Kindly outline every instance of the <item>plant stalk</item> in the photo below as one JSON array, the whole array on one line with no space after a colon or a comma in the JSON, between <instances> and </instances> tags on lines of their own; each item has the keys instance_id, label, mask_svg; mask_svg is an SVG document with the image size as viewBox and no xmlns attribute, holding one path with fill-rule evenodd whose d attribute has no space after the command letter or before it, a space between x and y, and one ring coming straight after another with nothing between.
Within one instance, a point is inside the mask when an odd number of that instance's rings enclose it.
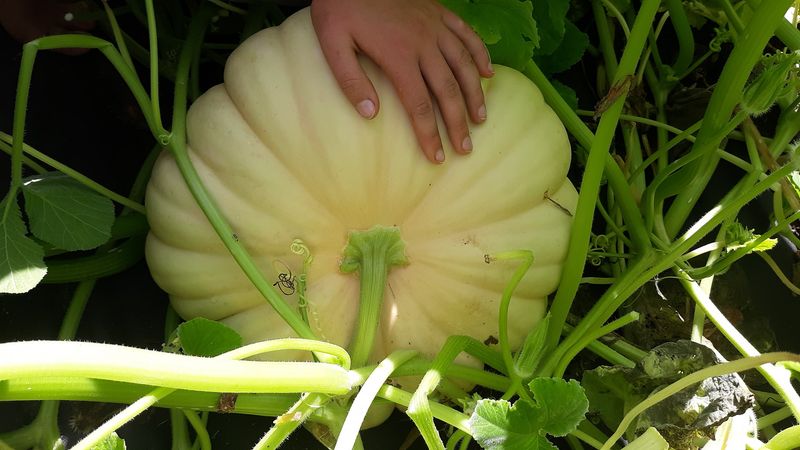
<instances>
[{"instance_id":1,"label":"plant stalk","mask_svg":"<svg viewBox=\"0 0 800 450\"><path fill-rule=\"evenodd\" d=\"M380 319L380 314L389 271L392 266L408 264L404 252L404 243L400 237L399 228L376 226L369 230L351 232L344 252L340 270L345 273L358 272L360 280L360 298L357 324L349 347L354 367L358 368L367 364L372 350Z\"/></svg>"}]
</instances>

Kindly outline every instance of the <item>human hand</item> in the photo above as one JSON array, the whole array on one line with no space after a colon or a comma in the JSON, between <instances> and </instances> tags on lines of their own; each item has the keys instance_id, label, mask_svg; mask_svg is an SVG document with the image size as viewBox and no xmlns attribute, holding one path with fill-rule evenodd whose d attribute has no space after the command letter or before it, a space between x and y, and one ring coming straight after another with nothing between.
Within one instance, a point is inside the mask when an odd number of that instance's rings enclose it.
<instances>
[{"instance_id":1,"label":"human hand","mask_svg":"<svg viewBox=\"0 0 800 450\"><path fill-rule=\"evenodd\" d=\"M374 61L386 74L394 86L411 120L415 134L424 154L431 162L442 163L445 159L431 95L436 99L451 143L456 152L463 154L473 151L466 116L476 123L484 122L487 114L479 77L491 77L493 73L487 50L481 40L465 22L434 0L313 0L311 6L312 21L324 54L341 89L360 114L366 118L373 118L379 111L379 100L374 87L358 62L357 53L362 53Z\"/></svg>"}]
</instances>

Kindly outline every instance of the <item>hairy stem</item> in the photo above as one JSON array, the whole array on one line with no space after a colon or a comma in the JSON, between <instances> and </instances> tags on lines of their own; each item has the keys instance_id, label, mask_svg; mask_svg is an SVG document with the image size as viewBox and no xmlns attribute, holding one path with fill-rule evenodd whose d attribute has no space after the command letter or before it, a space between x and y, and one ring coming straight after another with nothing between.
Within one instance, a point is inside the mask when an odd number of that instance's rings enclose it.
<instances>
[{"instance_id":1,"label":"hairy stem","mask_svg":"<svg viewBox=\"0 0 800 450\"><path fill-rule=\"evenodd\" d=\"M404 243L397 228L376 226L369 230L351 232L343 254L340 270L345 273L358 272L360 283L360 297L357 323L349 347L354 367L360 367L366 364L369 358L374 344L389 271L394 266L408 264L404 252Z\"/></svg>"},{"instance_id":2,"label":"hairy stem","mask_svg":"<svg viewBox=\"0 0 800 450\"><path fill-rule=\"evenodd\" d=\"M89 377L115 381L132 382L172 388L216 392L292 393L313 390L324 393L343 394L349 392L352 379L345 368L326 363L246 361L204 358L173 354L116 345L84 342L48 341L26 341L0 344L0 355L2 379L42 376L53 377Z\"/></svg>"},{"instance_id":3,"label":"hairy stem","mask_svg":"<svg viewBox=\"0 0 800 450\"><path fill-rule=\"evenodd\" d=\"M583 178L568 251L560 286L551 307L551 325L548 335L546 348L555 348L561 329L578 288L588 248L596 202L598 198L605 163L624 104L627 92L623 92L611 107L603 113L596 135L592 142ZM648 33L660 3L655 0L645 0L642 4L633 27L629 41L624 50L614 81L615 85L633 73L646 42ZM649 247L649 238L646 244L642 243L645 247L639 250L646 252ZM621 196L626 194L630 196L629 192L619 192ZM634 228L635 223L629 223L629 227Z\"/></svg>"},{"instance_id":4,"label":"hairy stem","mask_svg":"<svg viewBox=\"0 0 800 450\"><path fill-rule=\"evenodd\" d=\"M719 132L725 125L741 98L741 94L750 73L762 54L763 49L781 21L792 0L775 0L761 3L740 36L720 75L703 119L704 125L700 130L691 152L706 155L712 152L717 147L724 136L719 136ZM686 169L693 175L674 200L665 217L665 226L668 234L673 237L679 232L690 212L699 199L716 167L717 158L699 158Z\"/></svg>"}]
</instances>

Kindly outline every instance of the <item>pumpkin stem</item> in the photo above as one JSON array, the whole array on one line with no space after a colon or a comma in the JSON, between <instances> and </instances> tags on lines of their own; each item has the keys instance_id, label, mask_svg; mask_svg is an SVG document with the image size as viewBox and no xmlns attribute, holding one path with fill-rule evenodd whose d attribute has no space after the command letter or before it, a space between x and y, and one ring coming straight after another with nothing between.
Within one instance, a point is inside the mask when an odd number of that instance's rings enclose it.
<instances>
[{"instance_id":1,"label":"pumpkin stem","mask_svg":"<svg viewBox=\"0 0 800 450\"><path fill-rule=\"evenodd\" d=\"M340 270L344 273L358 272L360 277L360 300L358 318L356 329L349 348L352 360L352 367L357 368L366 365L372 350L377 329L388 273L392 266L408 264L404 252L405 244L397 227L375 226L367 231L354 231L349 234L348 243L344 250Z\"/></svg>"}]
</instances>

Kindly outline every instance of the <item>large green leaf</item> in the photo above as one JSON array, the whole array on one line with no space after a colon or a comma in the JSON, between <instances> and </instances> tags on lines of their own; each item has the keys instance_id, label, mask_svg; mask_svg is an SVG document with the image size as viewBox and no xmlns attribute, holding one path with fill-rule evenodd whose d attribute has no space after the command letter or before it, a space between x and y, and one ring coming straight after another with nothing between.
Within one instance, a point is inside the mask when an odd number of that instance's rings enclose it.
<instances>
[{"instance_id":1,"label":"large green leaf","mask_svg":"<svg viewBox=\"0 0 800 450\"><path fill-rule=\"evenodd\" d=\"M550 54L537 55L533 58L541 70L546 74L558 73L567 70L579 61L582 57L589 43L587 35L575 26L572 22L565 21L563 39L559 42L555 51Z\"/></svg>"},{"instance_id":2,"label":"large green leaf","mask_svg":"<svg viewBox=\"0 0 800 450\"><path fill-rule=\"evenodd\" d=\"M536 401L532 402L521 399L512 404L504 400L480 400L477 405L470 419L469 424L474 438L484 449L499 450L548 450L557 448L546 439L546 434L562 436L574 430L583 419L588 407L588 401L580 384L574 380L567 381L559 378L536 378L529 385Z\"/></svg>"},{"instance_id":3,"label":"large green leaf","mask_svg":"<svg viewBox=\"0 0 800 450\"><path fill-rule=\"evenodd\" d=\"M505 400L484 399L479 401L470 420L470 426L473 436L483 449L490 450L553 450L557 449L544 435L540 433L539 412L533 403L523 400L519 400L513 404Z\"/></svg>"},{"instance_id":4,"label":"large green leaf","mask_svg":"<svg viewBox=\"0 0 800 450\"><path fill-rule=\"evenodd\" d=\"M47 272L43 259L43 249L35 242L26 236L26 229L22 219L20 210L15 198L6 197L0 204L0 293L23 293L29 291L39 283Z\"/></svg>"},{"instance_id":5,"label":"large green leaf","mask_svg":"<svg viewBox=\"0 0 800 450\"><path fill-rule=\"evenodd\" d=\"M534 395L538 407L542 414L541 425L542 429L549 434L556 436L563 436L575 430L586 414L589 405L588 400L580 383L575 380L568 381L558 378L537 378L532 380L529 386Z\"/></svg>"},{"instance_id":6,"label":"large green leaf","mask_svg":"<svg viewBox=\"0 0 800 450\"><path fill-rule=\"evenodd\" d=\"M439 0L443 5L460 16L465 22L469 23L486 44L493 62L514 68L521 71L533 55L534 49L539 46L539 35L537 31L537 25L533 17L533 8L530 0Z\"/></svg>"},{"instance_id":7,"label":"large green leaf","mask_svg":"<svg viewBox=\"0 0 800 450\"><path fill-rule=\"evenodd\" d=\"M548 55L554 53L564 37L565 30L566 16L570 6L570 0L550 0L546 1L538 1L533 4L533 16L537 26L537 30L540 38L539 47L535 50L535 54L540 55Z\"/></svg>"},{"instance_id":8,"label":"large green leaf","mask_svg":"<svg viewBox=\"0 0 800 450\"><path fill-rule=\"evenodd\" d=\"M69 251L93 249L105 243L110 237L110 233L114 220L114 204L107 198L91 190L74 180L62 174L52 173L51 174L39 175L25 179L23 185L23 192L25 200L25 208L30 224L31 232L38 238L49 243L58 248Z\"/></svg>"}]
</instances>

